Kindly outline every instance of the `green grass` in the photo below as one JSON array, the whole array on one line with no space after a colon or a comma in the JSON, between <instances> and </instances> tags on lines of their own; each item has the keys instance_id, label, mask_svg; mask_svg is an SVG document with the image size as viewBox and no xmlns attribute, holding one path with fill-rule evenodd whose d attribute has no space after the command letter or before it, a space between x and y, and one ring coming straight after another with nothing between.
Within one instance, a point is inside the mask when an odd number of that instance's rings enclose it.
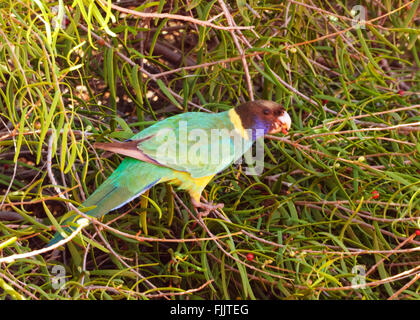
<instances>
[{"instance_id":1,"label":"green grass","mask_svg":"<svg viewBox=\"0 0 420 320\"><path fill-rule=\"evenodd\" d=\"M121 1L118 5L141 12L179 15L144 18L102 6L100 1L87 0L65 1L1 1L0 7L0 259L25 252L30 257L0 262L0 298L5 299L410 299L420 299L420 237L414 234L420 227L420 178L419 19L417 14L420 1L256 1ZM48 243L64 215L82 203L120 163L121 157L92 149L93 142L125 139L158 120L186 111L218 112L253 98L282 102L294 121L289 135L270 136L265 139L265 170L261 176L246 176L242 166L233 166L218 175L205 189L206 199L226 204L218 214L199 219L194 215L187 195L162 184L151 189L148 202L138 200L102 218L103 225L88 226L66 249L34 254ZM355 4L365 5L368 21L362 30L353 27L350 12ZM61 289L54 285L54 276L66 274L66 283ZM70 18L62 29L54 19L62 19L64 13ZM213 23L204 25L185 21L189 17ZM244 29L226 29L234 23ZM225 2L231 17L222 10Z\"/></svg>"}]
</instances>

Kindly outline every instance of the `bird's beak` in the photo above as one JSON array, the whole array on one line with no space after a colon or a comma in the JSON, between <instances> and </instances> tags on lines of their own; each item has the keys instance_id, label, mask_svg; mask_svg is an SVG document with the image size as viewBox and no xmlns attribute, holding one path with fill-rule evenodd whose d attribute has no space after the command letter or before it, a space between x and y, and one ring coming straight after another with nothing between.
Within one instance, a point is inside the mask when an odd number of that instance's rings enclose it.
<instances>
[{"instance_id":1,"label":"bird's beak","mask_svg":"<svg viewBox=\"0 0 420 320\"><path fill-rule=\"evenodd\" d=\"M277 121L274 122L272 130L270 130L269 134L274 134L280 132L284 133L282 134L287 134L290 129L291 125L291 119L289 115L285 110L284 113L275 120Z\"/></svg>"}]
</instances>

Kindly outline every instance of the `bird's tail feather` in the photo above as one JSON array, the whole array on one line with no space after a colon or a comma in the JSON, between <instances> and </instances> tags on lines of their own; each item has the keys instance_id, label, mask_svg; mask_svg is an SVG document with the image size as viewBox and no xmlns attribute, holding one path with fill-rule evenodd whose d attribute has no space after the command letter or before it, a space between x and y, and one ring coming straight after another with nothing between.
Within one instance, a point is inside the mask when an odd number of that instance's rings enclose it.
<instances>
[{"instance_id":1,"label":"bird's tail feather","mask_svg":"<svg viewBox=\"0 0 420 320\"><path fill-rule=\"evenodd\" d=\"M85 214L98 218L113 210L118 209L143 193L162 180L164 174L161 169L157 170L153 164L143 162L130 158L126 158L107 180L95 190L87 200L83 203L83 207L88 207L97 206ZM63 235L57 232L47 246L52 245L63 239ZM76 227L64 227L63 230L68 234L74 231ZM67 219L63 224L65 225L75 221L76 215Z\"/></svg>"}]
</instances>

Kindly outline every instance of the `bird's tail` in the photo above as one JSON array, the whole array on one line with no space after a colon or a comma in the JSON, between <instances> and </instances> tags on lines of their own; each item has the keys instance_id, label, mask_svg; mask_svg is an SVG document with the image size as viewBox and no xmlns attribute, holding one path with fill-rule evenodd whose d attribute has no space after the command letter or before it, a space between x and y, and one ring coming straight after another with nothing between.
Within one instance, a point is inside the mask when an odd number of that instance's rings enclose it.
<instances>
[{"instance_id":1,"label":"bird's tail","mask_svg":"<svg viewBox=\"0 0 420 320\"><path fill-rule=\"evenodd\" d=\"M160 182L165 175L165 168L157 168L155 165L127 157L105 182L97 188L88 199L83 203L83 207L88 207L97 206L85 214L98 218L106 214L110 211L117 209L139 196L156 184ZM63 239L63 235L58 231L48 245L50 246ZM77 214L67 219L63 224L65 225L71 222L75 222ZM74 231L77 227L64 227L63 230L68 234Z\"/></svg>"}]
</instances>

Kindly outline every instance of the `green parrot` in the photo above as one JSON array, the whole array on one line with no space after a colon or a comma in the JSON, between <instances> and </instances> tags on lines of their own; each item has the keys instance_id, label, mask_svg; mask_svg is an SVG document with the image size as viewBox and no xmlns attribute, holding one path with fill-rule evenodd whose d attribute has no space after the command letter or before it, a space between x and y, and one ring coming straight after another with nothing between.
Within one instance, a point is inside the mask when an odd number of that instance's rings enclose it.
<instances>
[{"instance_id":1,"label":"green parrot","mask_svg":"<svg viewBox=\"0 0 420 320\"><path fill-rule=\"evenodd\" d=\"M267 134L272 134L280 132L287 133L291 125L291 118L281 105L272 101L259 100L244 103L227 111L218 113L190 112L179 114L158 122L136 134L130 139L123 142L105 143L96 143L95 147L127 156L105 182L83 203L84 207L97 206L85 214L98 218L113 210L118 209L145 192L158 183L167 182L187 191L190 195L193 206L200 209L205 213L223 207L223 204L201 203L201 193L214 176L242 157L245 152L249 150L256 139ZM51 245L61 240L64 235L57 232L48 245ZM75 227L64 227L63 231L72 232ZM77 215L66 220L67 223L75 220Z\"/></svg>"}]
</instances>

